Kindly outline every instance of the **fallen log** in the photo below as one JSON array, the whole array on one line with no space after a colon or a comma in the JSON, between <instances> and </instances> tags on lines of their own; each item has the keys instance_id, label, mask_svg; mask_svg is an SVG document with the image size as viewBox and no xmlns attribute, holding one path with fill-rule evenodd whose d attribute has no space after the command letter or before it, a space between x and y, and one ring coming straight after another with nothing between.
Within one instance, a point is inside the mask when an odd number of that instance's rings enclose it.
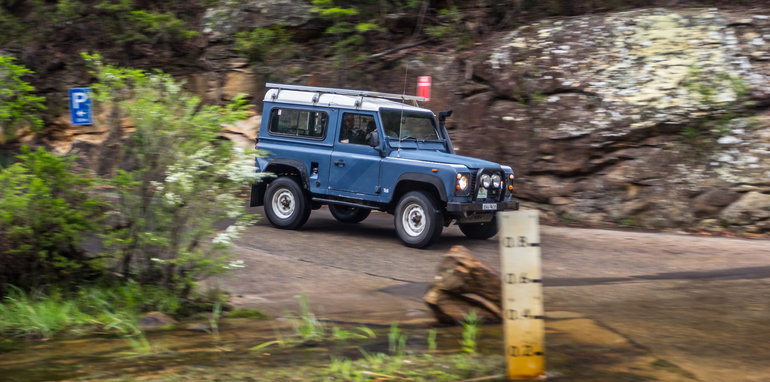
<instances>
[{"instance_id":1,"label":"fallen log","mask_svg":"<svg viewBox=\"0 0 770 382\"><path fill-rule=\"evenodd\" d=\"M453 325L462 322L464 318L471 310L475 310L479 318L485 322L500 322L502 318L501 305L501 281L499 273L490 268L474 257L468 249L462 246L454 246L444 257L438 268L430 287L423 297L424 302L429 306L435 317L440 323Z\"/></svg>"}]
</instances>

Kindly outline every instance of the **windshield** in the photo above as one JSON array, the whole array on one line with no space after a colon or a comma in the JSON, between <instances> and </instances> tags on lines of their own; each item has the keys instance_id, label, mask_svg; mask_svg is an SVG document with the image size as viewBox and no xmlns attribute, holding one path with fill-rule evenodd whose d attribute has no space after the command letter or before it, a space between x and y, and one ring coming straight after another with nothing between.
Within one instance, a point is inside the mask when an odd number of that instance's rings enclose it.
<instances>
[{"instance_id":1,"label":"windshield","mask_svg":"<svg viewBox=\"0 0 770 382\"><path fill-rule=\"evenodd\" d=\"M387 137L394 139L414 139L423 141L426 140L439 140L440 135L438 133L433 113L423 112L381 109L380 113L385 133Z\"/></svg>"}]
</instances>

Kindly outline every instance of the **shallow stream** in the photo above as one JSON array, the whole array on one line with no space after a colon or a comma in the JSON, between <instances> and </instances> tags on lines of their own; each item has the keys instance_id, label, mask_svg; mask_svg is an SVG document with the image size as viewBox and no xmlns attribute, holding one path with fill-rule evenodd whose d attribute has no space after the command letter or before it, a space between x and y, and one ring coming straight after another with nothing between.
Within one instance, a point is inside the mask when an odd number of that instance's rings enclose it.
<instances>
[{"instance_id":1,"label":"shallow stream","mask_svg":"<svg viewBox=\"0 0 770 382\"><path fill-rule=\"evenodd\" d=\"M118 379L132 380L141 379L167 379L190 380L189 373L197 371L207 380L215 369L231 371L237 369L241 376L262 375L266 369L304 367L328 368L331 357L360 358L363 351L373 354L389 352L389 327L370 327L376 334L375 338L328 341L292 346L271 345L255 351L250 349L257 345L292 335L293 331L288 322L245 319L224 319L219 324L219 336L203 330L204 324L195 324L193 330L179 329L151 332L146 335L149 347L144 346L135 339L131 340L112 335L93 335L42 341L31 340L8 342L0 354L0 381L32 381L91 380ZM435 354L460 353L461 326L437 329ZM481 327L478 341L480 353L500 354L503 346L500 325ZM406 344L407 352L423 353L428 351L429 328L399 328L408 338ZM334 326L356 333L356 325L327 323L327 332Z\"/></svg>"}]
</instances>

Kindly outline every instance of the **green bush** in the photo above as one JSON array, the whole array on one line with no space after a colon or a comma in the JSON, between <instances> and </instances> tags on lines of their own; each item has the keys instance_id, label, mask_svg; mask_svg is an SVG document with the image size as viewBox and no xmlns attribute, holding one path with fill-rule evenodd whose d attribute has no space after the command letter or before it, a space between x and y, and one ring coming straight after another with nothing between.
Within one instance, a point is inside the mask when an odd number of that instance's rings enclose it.
<instances>
[{"instance_id":1,"label":"green bush","mask_svg":"<svg viewBox=\"0 0 770 382\"><path fill-rule=\"evenodd\" d=\"M227 106L202 105L198 98L186 92L169 75L158 72L149 73L102 64L99 56L86 56L100 82L92 86L96 107L112 110L113 124L120 124L124 117L132 121L135 128L126 152L131 169L119 172L111 182L116 188L117 199L110 214L121 223L107 234L106 242L110 256L114 259L113 270L128 279L134 279L144 283L161 284L178 292L181 297L187 296L198 279L222 272L230 267L228 250L240 231L253 221L253 216L244 214L243 201L235 196L257 176L253 167L254 154L233 147L230 141L219 139L222 124L245 118L245 103L239 97ZM216 233L215 223L230 222L225 230Z\"/></svg>"},{"instance_id":2,"label":"green bush","mask_svg":"<svg viewBox=\"0 0 770 382\"><path fill-rule=\"evenodd\" d=\"M0 265L0 295L6 283L25 288L40 286L55 282L59 283L76 280L91 275L101 267L100 261L86 256L79 246L84 236L97 230L98 226L96 217L99 209L99 203L88 195L90 180L72 172L72 158L60 158L41 149L32 151L24 147L16 163L0 171Z\"/></svg>"},{"instance_id":3,"label":"green bush","mask_svg":"<svg viewBox=\"0 0 770 382\"><path fill-rule=\"evenodd\" d=\"M263 62L268 57L285 58L297 49L290 42L290 35L283 26L278 25L267 28L257 28L249 32L241 32L236 34L235 47L238 52L253 62Z\"/></svg>"},{"instance_id":4,"label":"green bush","mask_svg":"<svg viewBox=\"0 0 770 382\"><path fill-rule=\"evenodd\" d=\"M109 20L100 24L115 42L122 43L141 42L155 44L163 43L170 44L176 44L188 39L197 35L195 31L186 29L187 23L177 18L172 12L155 12L137 8L133 0L103 0L92 7L94 10L104 13L103 17Z\"/></svg>"},{"instance_id":5,"label":"green bush","mask_svg":"<svg viewBox=\"0 0 770 382\"><path fill-rule=\"evenodd\" d=\"M35 130L41 128L43 122L38 113L46 108L43 104L44 98L34 94L35 88L22 79L25 75L32 74L32 71L21 65L14 64L15 57L0 55L0 144L8 138L13 138L17 129L28 126Z\"/></svg>"},{"instance_id":6,"label":"green bush","mask_svg":"<svg viewBox=\"0 0 770 382\"><path fill-rule=\"evenodd\" d=\"M366 46L366 35L371 33L384 31L383 28L376 24L368 22L358 22L354 19L360 15L359 11L354 7L346 8L336 6L333 0L312 0L313 6L312 11L320 16L321 19L334 23L325 29L324 34L332 37L337 41L332 46L336 66L340 66L351 60L355 61L364 56Z\"/></svg>"}]
</instances>

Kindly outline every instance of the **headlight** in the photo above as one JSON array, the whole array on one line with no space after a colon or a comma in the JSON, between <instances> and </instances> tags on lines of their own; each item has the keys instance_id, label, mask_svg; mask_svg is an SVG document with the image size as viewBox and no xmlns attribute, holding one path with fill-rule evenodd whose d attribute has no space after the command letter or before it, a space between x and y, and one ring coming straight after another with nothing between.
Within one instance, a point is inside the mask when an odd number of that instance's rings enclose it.
<instances>
[{"instance_id":1,"label":"headlight","mask_svg":"<svg viewBox=\"0 0 770 382\"><path fill-rule=\"evenodd\" d=\"M491 186L492 180L492 178L487 174L485 174L481 176L480 181L483 188L487 188L487 189Z\"/></svg>"},{"instance_id":2,"label":"headlight","mask_svg":"<svg viewBox=\"0 0 770 382\"><path fill-rule=\"evenodd\" d=\"M457 180L456 189L461 191L465 191L468 187L469 185L468 176L465 174L457 174Z\"/></svg>"},{"instance_id":3,"label":"headlight","mask_svg":"<svg viewBox=\"0 0 770 382\"><path fill-rule=\"evenodd\" d=\"M499 174L494 174L491 178L492 182L492 186L496 189L499 189L501 186L501 180L502 180Z\"/></svg>"}]
</instances>

